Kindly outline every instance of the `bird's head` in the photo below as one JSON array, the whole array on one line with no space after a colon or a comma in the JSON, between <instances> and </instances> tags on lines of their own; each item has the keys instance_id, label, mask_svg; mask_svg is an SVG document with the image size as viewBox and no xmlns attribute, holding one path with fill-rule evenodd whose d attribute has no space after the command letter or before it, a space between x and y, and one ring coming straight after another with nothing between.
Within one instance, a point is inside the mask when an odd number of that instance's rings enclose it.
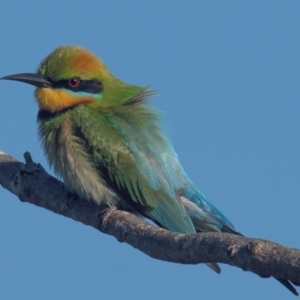
<instances>
[{"instance_id":1,"label":"bird's head","mask_svg":"<svg viewBox=\"0 0 300 300\"><path fill-rule=\"evenodd\" d=\"M146 88L127 84L118 79L111 74L102 62L92 53L83 48L74 46L65 45L57 48L42 61L36 73L24 73L2 77L1 79L15 80L31 84L37 87L35 94L40 110L54 113L81 104L89 104L94 103L104 107L111 106L121 105L133 97L143 92Z\"/></svg>"}]
</instances>

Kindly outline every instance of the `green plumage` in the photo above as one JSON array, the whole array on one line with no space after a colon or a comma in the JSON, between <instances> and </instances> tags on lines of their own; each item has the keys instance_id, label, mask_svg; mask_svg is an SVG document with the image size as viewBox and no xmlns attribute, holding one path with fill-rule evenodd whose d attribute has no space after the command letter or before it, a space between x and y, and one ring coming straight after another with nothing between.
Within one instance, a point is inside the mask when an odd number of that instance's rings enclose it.
<instances>
[{"instance_id":1,"label":"green plumage","mask_svg":"<svg viewBox=\"0 0 300 300\"><path fill-rule=\"evenodd\" d=\"M99 204L103 202L110 206L117 206L137 212L151 219L160 226L175 232L190 233L209 231L219 231L235 234L239 234L226 216L213 206L187 176L180 164L171 144L161 132L157 124L159 118L157 113L145 105L148 96L153 95L146 88L127 84L113 76L96 56L83 48L71 46L63 46L58 48L45 58L38 70L37 74L27 73L6 76L1 79L22 81L37 86L35 94L40 108L38 116L39 135L46 155L50 164L58 175L62 177L68 189L86 199ZM297 296L298 293L290 282L284 279L275 278ZM220 267L214 262L206 264L219 274Z\"/></svg>"},{"instance_id":2,"label":"green plumage","mask_svg":"<svg viewBox=\"0 0 300 300\"><path fill-rule=\"evenodd\" d=\"M166 142L160 133L156 123L158 118L155 112L143 106L137 105L134 98L131 103L121 106L116 106L108 108L90 105L83 105L74 107L56 116L45 117L40 114L38 119L39 125L39 133L45 152L50 164L58 175L62 176L70 190L76 192L81 196L99 203L103 201L109 205L121 204L125 208L133 208L154 220L167 229L171 225L175 232L195 232L193 225L184 208L175 193L169 193L161 188L154 190L150 185L146 176L141 173L137 166L138 162L130 146L126 141L136 137L137 141L131 140L131 143L139 144L149 154L143 159L148 160L155 159L145 144L149 138L153 141L152 147L161 148ZM131 131L126 135L118 130L120 119L123 126L131 126ZM131 135L136 131L148 133L141 140L141 135Z\"/></svg>"}]
</instances>

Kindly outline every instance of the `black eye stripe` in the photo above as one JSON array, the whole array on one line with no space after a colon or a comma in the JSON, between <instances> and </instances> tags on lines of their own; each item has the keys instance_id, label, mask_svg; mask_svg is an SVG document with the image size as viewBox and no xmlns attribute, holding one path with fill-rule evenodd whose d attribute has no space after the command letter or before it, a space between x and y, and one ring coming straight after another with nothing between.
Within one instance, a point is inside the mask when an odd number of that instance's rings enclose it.
<instances>
[{"instance_id":1,"label":"black eye stripe","mask_svg":"<svg viewBox=\"0 0 300 300\"><path fill-rule=\"evenodd\" d=\"M76 87L71 87L68 83L69 80L67 78L66 80L52 81L52 87L55 88L63 88L76 92L85 92L94 94L98 94L102 92L103 91L103 87L101 82L100 81L95 79L87 80L81 80L80 78L80 82L78 86Z\"/></svg>"}]
</instances>

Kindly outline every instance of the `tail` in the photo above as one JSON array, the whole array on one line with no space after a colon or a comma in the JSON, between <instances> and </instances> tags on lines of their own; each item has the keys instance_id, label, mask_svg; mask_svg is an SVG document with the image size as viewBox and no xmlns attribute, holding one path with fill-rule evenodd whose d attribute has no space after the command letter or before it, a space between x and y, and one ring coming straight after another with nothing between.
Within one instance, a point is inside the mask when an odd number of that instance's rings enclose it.
<instances>
[{"instance_id":1,"label":"tail","mask_svg":"<svg viewBox=\"0 0 300 300\"><path fill-rule=\"evenodd\" d=\"M285 279L283 279L276 277L273 276L274 278L284 286L291 292L295 295L297 296L299 295L297 291L293 285L300 286L300 283L295 282L291 282ZM228 227L224 226L222 232L224 232L232 234L244 236L242 234L235 231ZM270 276L266 277L264 278L269 278ZM262 277L261 275L260 277Z\"/></svg>"},{"instance_id":2,"label":"tail","mask_svg":"<svg viewBox=\"0 0 300 300\"><path fill-rule=\"evenodd\" d=\"M201 232L218 231L225 232L230 234L239 235L243 235L236 230L229 220L211 204L206 200L204 195L199 192L194 193L183 191L181 198L183 204L195 227L197 232ZM275 279L288 289L292 293L297 296L299 295L293 284L300 287L300 283L295 282L291 282L285 279L274 277ZM217 263L213 262L214 263L207 263L207 267L208 266L218 274L222 271ZM188 199L187 196L194 196Z\"/></svg>"},{"instance_id":3,"label":"tail","mask_svg":"<svg viewBox=\"0 0 300 300\"><path fill-rule=\"evenodd\" d=\"M205 264L209 267L218 274L222 273L221 272L221 269L219 265L217 263L213 262L214 263L207 263Z\"/></svg>"},{"instance_id":4,"label":"tail","mask_svg":"<svg viewBox=\"0 0 300 300\"><path fill-rule=\"evenodd\" d=\"M292 282L287 281L289 280L282 279L275 277L273 277L283 285L290 291L295 295L297 296L299 295L297 291L293 285L291 284L294 283L293 284L297 286L300 286L300 283Z\"/></svg>"}]
</instances>

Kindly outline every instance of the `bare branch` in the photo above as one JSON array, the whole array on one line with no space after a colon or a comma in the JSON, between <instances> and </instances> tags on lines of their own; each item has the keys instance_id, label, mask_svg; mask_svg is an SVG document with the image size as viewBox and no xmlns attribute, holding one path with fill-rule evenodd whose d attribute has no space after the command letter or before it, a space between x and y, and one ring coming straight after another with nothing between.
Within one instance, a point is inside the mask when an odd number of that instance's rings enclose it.
<instances>
[{"instance_id":1,"label":"bare branch","mask_svg":"<svg viewBox=\"0 0 300 300\"><path fill-rule=\"evenodd\" d=\"M121 242L125 242L154 258L162 260L186 264L194 264L206 262L220 262L238 267L246 271L250 271L264 277L272 276L300 283L300 250L288 248L266 240L254 239L223 233L203 233L189 235L174 233L151 225L133 214L113 208L108 208L104 206L98 206L67 192L62 182L49 175L40 165L33 162L29 153L25 153L26 165L0 151L0 184L19 197L21 201L28 202L83 223L115 237Z\"/></svg>"}]
</instances>

